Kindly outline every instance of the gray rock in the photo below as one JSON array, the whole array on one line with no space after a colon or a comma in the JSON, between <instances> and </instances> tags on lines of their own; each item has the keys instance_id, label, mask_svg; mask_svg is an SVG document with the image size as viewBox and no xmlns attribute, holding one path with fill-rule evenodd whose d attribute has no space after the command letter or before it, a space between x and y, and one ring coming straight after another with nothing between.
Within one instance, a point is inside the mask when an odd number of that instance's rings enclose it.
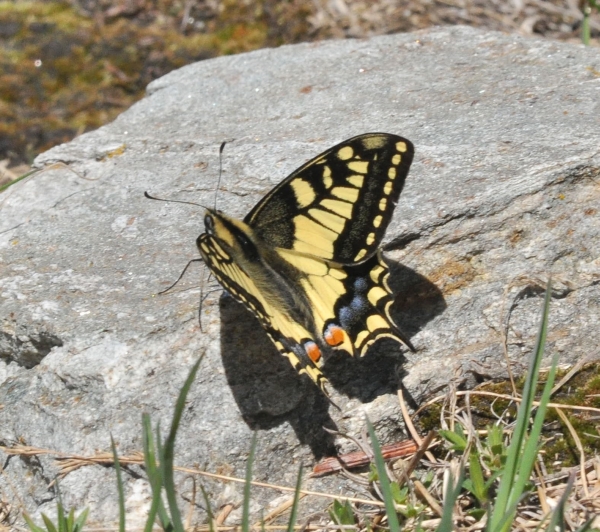
<instances>
[{"instance_id":1,"label":"gray rock","mask_svg":"<svg viewBox=\"0 0 600 532\"><path fill-rule=\"evenodd\" d=\"M292 486L299 464L309 467L334 444L321 427L326 425L359 435L367 413L385 442L402 438L396 392L400 380L414 404L451 382L470 387L480 379L506 375L502 335L508 321L508 353L515 372L523 371L535 340L544 284L550 274L555 279L547 354L560 353L561 363L571 364L589 354L598 358L600 311L600 240L598 218L600 190L600 59L596 49L457 27L359 40L296 45L211 60L187 66L150 84L147 96L112 123L38 156L36 166L49 169L3 193L0 210L0 443L8 448L18 443L63 453L88 455L109 450L111 432L122 456L141 449L141 414L148 411L166 433L176 395L195 359L205 356L188 402L177 442L176 463L242 476L253 430L259 428L255 478ZM303 162L337 142L368 130L401 134L416 143L416 159L386 238L387 256L395 264L393 284L398 292L397 319L419 351L406 354L384 343L361 361L337 361L330 374L342 412L336 411L276 353L255 320L235 302L212 291L202 306L202 330L198 323L199 288L206 273L195 263L171 293L154 296L176 279L188 261L198 257L194 241L203 228L203 208L147 201L142 192L212 206L216 197L220 210L241 218L267 191ZM3 451L2 494L18 508L53 514L57 488L48 486L59 470L52 456L7 458ZM59 484L66 507L91 508L90 522L108 524L118 518L114 469L87 465L67 475ZM129 524L142 523L148 506L148 488L135 466L126 475ZM241 487L203 480L215 505L240 499ZM336 477L305 482L309 489L345 492L346 482ZM254 510L280 496L276 491L254 490ZM225 148L222 179L217 191L218 145L225 139L235 139ZM323 499L301 503L304 512L324 507ZM177 477L182 495L191 495L191 481ZM200 523L205 516L200 504L194 515Z\"/></svg>"}]
</instances>

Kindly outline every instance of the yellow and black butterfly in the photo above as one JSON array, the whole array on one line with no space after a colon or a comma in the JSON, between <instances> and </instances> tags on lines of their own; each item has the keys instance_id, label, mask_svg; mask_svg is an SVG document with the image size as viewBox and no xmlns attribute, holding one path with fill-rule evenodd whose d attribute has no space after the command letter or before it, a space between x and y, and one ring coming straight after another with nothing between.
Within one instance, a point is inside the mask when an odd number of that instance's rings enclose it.
<instances>
[{"instance_id":1,"label":"yellow and black butterfly","mask_svg":"<svg viewBox=\"0 0 600 532\"><path fill-rule=\"evenodd\" d=\"M333 147L301 166L265 196L242 221L228 217L218 210L207 209L204 220L206 232L197 237L197 246L204 260L222 286L249 309L259 320L279 351L300 374L306 374L327 394L325 387L326 379L320 371L327 349L343 350L352 355L364 355L371 344L383 337L393 338L414 350L410 342L395 325L389 312L393 299L387 283L389 272L378 248L391 218L413 159L414 149L411 141L392 134L369 133L354 137Z\"/></svg>"}]
</instances>

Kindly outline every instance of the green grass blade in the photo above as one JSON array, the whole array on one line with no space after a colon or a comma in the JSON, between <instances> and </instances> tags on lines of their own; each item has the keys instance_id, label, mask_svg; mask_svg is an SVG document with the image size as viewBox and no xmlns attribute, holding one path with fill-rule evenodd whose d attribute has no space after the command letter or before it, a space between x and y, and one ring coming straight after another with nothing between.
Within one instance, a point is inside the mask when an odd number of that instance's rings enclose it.
<instances>
[{"instance_id":1,"label":"green grass blade","mask_svg":"<svg viewBox=\"0 0 600 532\"><path fill-rule=\"evenodd\" d=\"M171 522L163 503L162 498L162 477L157 462L156 452L154 439L152 434L151 421L148 414L142 414L143 436L143 442L145 466L152 492L152 500L145 526L144 532L152 532L157 513L163 530L172 530Z\"/></svg>"},{"instance_id":2,"label":"green grass blade","mask_svg":"<svg viewBox=\"0 0 600 532\"><path fill-rule=\"evenodd\" d=\"M592 529L592 525L594 521L597 516L594 515L588 519L582 526L578 528L575 532L587 532L593 530L593 531L597 531L598 529L596 528Z\"/></svg>"},{"instance_id":3,"label":"green grass blade","mask_svg":"<svg viewBox=\"0 0 600 532\"><path fill-rule=\"evenodd\" d=\"M522 453L521 464L515 482L514 489L516 493L523 492L530 478L539 450L539 442L547 408L550 399L552 388L554 384L559 355L555 355L547 379L531 430Z\"/></svg>"},{"instance_id":4,"label":"green grass blade","mask_svg":"<svg viewBox=\"0 0 600 532\"><path fill-rule=\"evenodd\" d=\"M73 528L74 520L74 508L71 508L71 509L66 519L66 531L71 532L72 532Z\"/></svg>"},{"instance_id":5,"label":"green grass blade","mask_svg":"<svg viewBox=\"0 0 600 532\"><path fill-rule=\"evenodd\" d=\"M125 501L124 490L119 459L114 441L112 433L110 437L111 441L111 448L113 455L117 480L117 484L119 501L119 532L125 532L126 521L125 508Z\"/></svg>"},{"instance_id":6,"label":"green grass blade","mask_svg":"<svg viewBox=\"0 0 600 532\"><path fill-rule=\"evenodd\" d=\"M162 458L164 452L163 451L162 438L161 433L160 422L158 422L156 426L156 435L155 444L157 461L157 465L160 465L160 462ZM159 472L160 474L160 469Z\"/></svg>"},{"instance_id":7,"label":"green grass blade","mask_svg":"<svg viewBox=\"0 0 600 532\"><path fill-rule=\"evenodd\" d=\"M49 517L48 517L43 513L42 512L41 516L48 532L57 532L57 529L52 522Z\"/></svg>"},{"instance_id":8,"label":"green grass blade","mask_svg":"<svg viewBox=\"0 0 600 532\"><path fill-rule=\"evenodd\" d=\"M465 451L468 446L468 440L464 434L460 434L451 430L439 429L438 434L452 444L452 450L456 451L461 453ZM455 425L458 427L461 425Z\"/></svg>"},{"instance_id":9,"label":"green grass blade","mask_svg":"<svg viewBox=\"0 0 600 532\"><path fill-rule=\"evenodd\" d=\"M382 454L380 445L375 434L374 429L369 419L365 418L372 445L374 454L374 458L386 510L390 532L400 532L400 527L396 511L392 492L384 461Z\"/></svg>"},{"instance_id":10,"label":"green grass blade","mask_svg":"<svg viewBox=\"0 0 600 532\"><path fill-rule=\"evenodd\" d=\"M148 516L144 530L146 532L151 532L161 499L161 487L160 478L156 461L156 456L150 418L145 412L142 416L143 436L143 445L145 466L152 492L152 501Z\"/></svg>"},{"instance_id":11,"label":"green grass blade","mask_svg":"<svg viewBox=\"0 0 600 532\"><path fill-rule=\"evenodd\" d=\"M460 495L461 487L463 483L464 473L464 468L462 464L459 473L459 477L455 483L451 470L449 474L448 482L451 488L445 491L447 491L443 506L441 521L436 529L436 532L450 532L454 530L453 521L454 508L459 495Z\"/></svg>"},{"instance_id":12,"label":"green grass blade","mask_svg":"<svg viewBox=\"0 0 600 532\"><path fill-rule=\"evenodd\" d=\"M582 4L582 9L583 17L581 25L581 29L582 41L585 46L589 46L591 33L590 28L590 22L591 8L589 0L584 0Z\"/></svg>"},{"instance_id":13,"label":"green grass blade","mask_svg":"<svg viewBox=\"0 0 600 532\"><path fill-rule=\"evenodd\" d=\"M355 519L354 512L348 500L347 500L342 503L338 500L334 500L332 507L329 511L330 519L335 523L339 525L355 525ZM340 527L340 532L343 532L344 528Z\"/></svg>"},{"instance_id":14,"label":"green grass blade","mask_svg":"<svg viewBox=\"0 0 600 532\"><path fill-rule=\"evenodd\" d=\"M206 510L208 518L208 522L209 532L215 532L214 523L214 514L213 514L209 498L207 493L203 485L199 485L206 505Z\"/></svg>"},{"instance_id":15,"label":"green grass blade","mask_svg":"<svg viewBox=\"0 0 600 532\"><path fill-rule=\"evenodd\" d=\"M7 183L1 186L0 187L0 193L1 193L13 185L35 173L40 172L40 169L34 169L20 176L14 180Z\"/></svg>"},{"instance_id":16,"label":"green grass blade","mask_svg":"<svg viewBox=\"0 0 600 532\"><path fill-rule=\"evenodd\" d=\"M253 435L250 452L248 457L246 471L243 500L242 525L242 532L249 532L250 530L249 512L250 500L250 492L252 476L252 469L254 460L257 438L256 431Z\"/></svg>"},{"instance_id":17,"label":"green grass blade","mask_svg":"<svg viewBox=\"0 0 600 532\"><path fill-rule=\"evenodd\" d=\"M161 496L158 508L158 512L159 518L164 529L168 532L174 530L171 518L168 514L164 505ZM158 460L159 466L164 462L164 454L160 425L160 421L156 427L156 454L159 458ZM158 482L161 488L164 487L164 480L163 471L161 467L158 467Z\"/></svg>"},{"instance_id":18,"label":"green grass blade","mask_svg":"<svg viewBox=\"0 0 600 532\"><path fill-rule=\"evenodd\" d=\"M566 487L556 507L552 513L550 521L545 529L548 531L555 532L558 530L561 532L565 532L565 509L568 497L572 490L574 481L574 477L571 475L568 480Z\"/></svg>"},{"instance_id":19,"label":"green grass blade","mask_svg":"<svg viewBox=\"0 0 600 532\"><path fill-rule=\"evenodd\" d=\"M469 470L470 490L483 507L488 501L488 494L481 465L479 461L479 455L477 452L471 451L469 455Z\"/></svg>"},{"instance_id":20,"label":"green grass blade","mask_svg":"<svg viewBox=\"0 0 600 532\"><path fill-rule=\"evenodd\" d=\"M174 461L174 450L176 434L179 427L185 406L186 397L193 382L203 357L201 357L193 366L183 386L180 391L176 404L171 424L171 428L164 445L164 448L160 454L160 469L167 500L169 507L171 520L173 527L176 532L184 532L184 529L180 511L178 507L175 488L173 467Z\"/></svg>"},{"instance_id":21,"label":"green grass blade","mask_svg":"<svg viewBox=\"0 0 600 532\"><path fill-rule=\"evenodd\" d=\"M27 525L31 531L32 532L46 532L44 529L34 524L32 520L28 514L24 512L23 517Z\"/></svg>"},{"instance_id":22,"label":"green grass blade","mask_svg":"<svg viewBox=\"0 0 600 532\"><path fill-rule=\"evenodd\" d=\"M87 520L89 512L89 508L86 508L77 518L74 524L74 527L73 532L81 532Z\"/></svg>"},{"instance_id":23,"label":"green grass blade","mask_svg":"<svg viewBox=\"0 0 600 532\"><path fill-rule=\"evenodd\" d=\"M302 476L303 470L302 465L300 465L294 495L290 516L288 524L287 532L294 532L294 528L296 521L299 502L300 492L302 484Z\"/></svg>"},{"instance_id":24,"label":"green grass blade","mask_svg":"<svg viewBox=\"0 0 600 532\"><path fill-rule=\"evenodd\" d=\"M58 527L58 532L66 532L65 530L65 526L66 522L64 514L64 509L60 496L60 491L59 493L59 501L57 505L58 511L58 517L57 521Z\"/></svg>"},{"instance_id":25,"label":"green grass blade","mask_svg":"<svg viewBox=\"0 0 600 532\"><path fill-rule=\"evenodd\" d=\"M518 467L508 503L512 506L516 505L523 496L536 460L539 449L539 441L549 400L554 382L558 357L555 356L552 363L532 427L525 440L517 461ZM543 356L546 338L551 290L550 284L548 284L544 305L542 320L534 356L536 360L536 377L537 377ZM532 405L535 398L535 386L528 394L528 412L531 412ZM516 514L516 507L512 514ZM504 530L508 530L505 525Z\"/></svg>"},{"instance_id":26,"label":"green grass blade","mask_svg":"<svg viewBox=\"0 0 600 532\"><path fill-rule=\"evenodd\" d=\"M497 532L501 530L506 530L510 523L506 521L508 510L516 511L516 503L522 496L524 484L515 485L515 480L522 466L523 455L527 434L527 428L534 398L547 334L549 307L551 296L551 285L550 280L547 286L542 313L542 317L535 348L532 355L523 393L522 401L517 414L517 420L509 447L496 498L492 512L488 522L487 530L491 532ZM527 460L531 460L531 449L528 447ZM533 442L537 446L537 439Z\"/></svg>"},{"instance_id":27,"label":"green grass blade","mask_svg":"<svg viewBox=\"0 0 600 532\"><path fill-rule=\"evenodd\" d=\"M502 516L498 525L498 530L510 530L514 527L511 526L514 520L514 516L515 516L519 505L524 498L526 494L523 494L516 502L507 509L506 513Z\"/></svg>"}]
</instances>

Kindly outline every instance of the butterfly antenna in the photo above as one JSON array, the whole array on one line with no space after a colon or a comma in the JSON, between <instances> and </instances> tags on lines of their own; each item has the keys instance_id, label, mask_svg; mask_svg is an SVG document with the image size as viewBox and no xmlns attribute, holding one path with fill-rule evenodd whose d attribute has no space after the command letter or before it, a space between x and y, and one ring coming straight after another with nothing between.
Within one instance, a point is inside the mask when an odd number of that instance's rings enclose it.
<instances>
[{"instance_id":1,"label":"butterfly antenna","mask_svg":"<svg viewBox=\"0 0 600 532\"><path fill-rule=\"evenodd\" d=\"M220 185L222 173L222 154L227 141L223 141L220 146L219 151L219 170L217 186L215 191L214 208L215 212L217 209L217 202L218 192Z\"/></svg>"},{"instance_id":2,"label":"butterfly antenna","mask_svg":"<svg viewBox=\"0 0 600 532\"><path fill-rule=\"evenodd\" d=\"M176 203L186 204L200 207L204 209L208 208L203 205L198 203L181 200L177 200L160 198L150 195L146 190L144 193L145 197L152 200L167 202Z\"/></svg>"}]
</instances>

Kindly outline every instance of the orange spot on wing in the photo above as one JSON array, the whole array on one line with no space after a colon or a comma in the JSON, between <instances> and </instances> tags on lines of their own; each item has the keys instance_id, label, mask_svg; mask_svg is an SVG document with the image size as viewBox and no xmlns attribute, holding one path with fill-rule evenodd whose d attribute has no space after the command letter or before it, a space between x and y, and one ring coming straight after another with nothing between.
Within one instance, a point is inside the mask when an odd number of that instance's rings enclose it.
<instances>
[{"instance_id":1,"label":"orange spot on wing","mask_svg":"<svg viewBox=\"0 0 600 532\"><path fill-rule=\"evenodd\" d=\"M340 345L344 342L344 330L339 327L334 325L330 325L325 333L324 338L327 344L333 347Z\"/></svg>"},{"instance_id":2,"label":"orange spot on wing","mask_svg":"<svg viewBox=\"0 0 600 532\"><path fill-rule=\"evenodd\" d=\"M318 346L313 342L308 342L304 346L307 354L312 361L313 363L317 364L321 358L321 352Z\"/></svg>"}]
</instances>

